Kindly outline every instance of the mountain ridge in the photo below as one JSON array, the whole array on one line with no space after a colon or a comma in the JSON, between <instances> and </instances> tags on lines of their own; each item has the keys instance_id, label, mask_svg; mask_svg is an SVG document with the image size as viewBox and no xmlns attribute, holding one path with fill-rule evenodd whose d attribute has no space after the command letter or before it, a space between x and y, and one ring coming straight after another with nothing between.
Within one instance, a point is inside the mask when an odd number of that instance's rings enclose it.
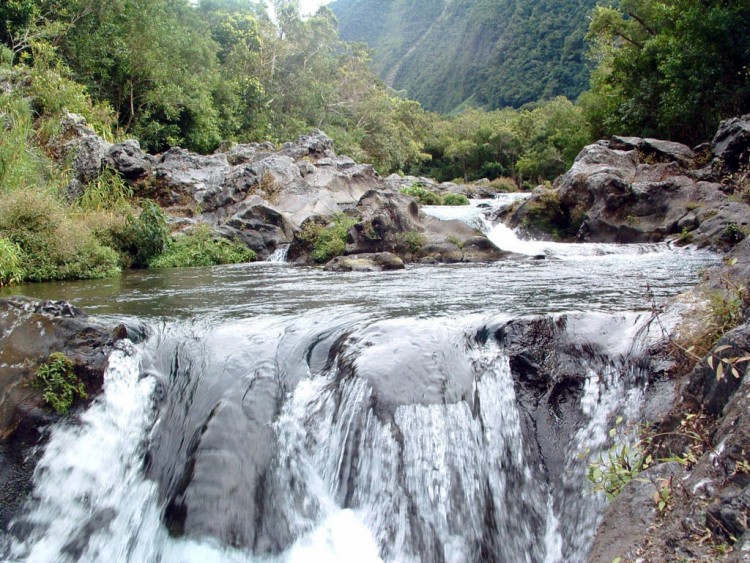
<instances>
[{"instance_id":1,"label":"mountain ridge","mask_svg":"<svg viewBox=\"0 0 750 563\"><path fill-rule=\"evenodd\" d=\"M340 34L344 40L365 42L373 51L373 69L392 87L421 102L427 109L448 113L466 105L495 109L508 106L519 107L527 103L562 95L574 99L587 88L589 72L585 57L584 37L588 26L588 15L596 0L538 0L528 3L511 0L337 0L329 5L338 18Z\"/></svg>"}]
</instances>

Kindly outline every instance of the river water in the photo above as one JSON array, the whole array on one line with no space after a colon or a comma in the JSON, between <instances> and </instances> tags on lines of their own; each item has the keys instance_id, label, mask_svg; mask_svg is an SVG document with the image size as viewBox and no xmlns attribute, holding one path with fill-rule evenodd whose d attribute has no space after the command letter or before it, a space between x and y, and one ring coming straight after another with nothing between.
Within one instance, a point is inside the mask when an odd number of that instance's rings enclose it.
<instances>
[{"instance_id":1,"label":"river water","mask_svg":"<svg viewBox=\"0 0 750 563\"><path fill-rule=\"evenodd\" d=\"M529 257L490 264L412 265L399 272L341 274L276 262L204 268L126 273L119 279L22 286L4 292L71 301L91 314L127 323L148 336L140 343L124 342L111 356L103 394L78 418L56 425L36 472L34 494L6 537L7 559L47 561L584 561L604 501L591 492L584 476L587 461L606 444L608 428L617 414L636 419L643 406L644 386L638 354L655 336L644 332L651 305L695 285L699 270L717 263L715 254L663 245L569 245L520 241L510 231L487 221L498 201L457 209L426 209L481 226L498 245ZM532 432L518 379L500 335L508 323L538 316L564 320L561 339L597 353L582 354L576 367L585 383L560 423L565 432L540 436ZM551 435L560 445L544 449Z\"/></svg>"}]
</instances>

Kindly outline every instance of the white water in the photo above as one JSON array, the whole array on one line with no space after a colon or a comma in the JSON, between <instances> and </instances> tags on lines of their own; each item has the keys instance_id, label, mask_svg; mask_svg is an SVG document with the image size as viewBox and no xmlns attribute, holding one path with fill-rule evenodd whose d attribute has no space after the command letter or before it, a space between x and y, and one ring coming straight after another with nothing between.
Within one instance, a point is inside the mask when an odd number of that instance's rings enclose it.
<instances>
[{"instance_id":1,"label":"white water","mask_svg":"<svg viewBox=\"0 0 750 563\"><path fill-rule=\"evenodd\" d=\"M290 245L288 244L281 244L266 260L266 262L273 263L284 263L287 261L287 257Z\"/></svg>"},{"instance_id":2,"label":"white water","mask_svg":"<svg viewBox=\"0 0 750 563\"><path fill-rule=\"evenodd\" d=\"M500 194L493 200L470 200L470 206L422 206L426 214L445 220L452 219L460 220L482 231L498 248L511 252L532 256L541 256L572 259L625 254L635 256L670 251L668 244L631 244L627 245L592 243L578 243L574 244L520 239L516 232L502 223L494 223L488 218L499 210L519 200L528 198L529 194L520 193L516 194Z\"/></svg>"},{"instance_id":3,"label":"white water","mask_svg":"<svg viewBox=\"0 0 750 563\"><path fill-rule=\"evenodd\" d=\"M282 503L275 508L297 539L278 557L260 557L210 539L171 538L163 525L156 484L144 476L142 458L158 413L155 377L142 374L141 360L148 347L124 346L112 354L102 396L82 416L79 424L61 424L56 427L36 472L34 498L23 521L33 529L27 539L13 543L12 558L36 562L59 561L269 562L432 561L440 558L450 562L477 561L480 544L502 560L552 563L583 557L598 517L601 500L587 493L580 456L597 452L606 442L610 419L625 406L636 415L640 401L637 391L629 390L618 369L592 364L579 407L588 420L574 437L566 463L565 487L579 491L573 498L556 496L526 458L519 408L507 356L491 343L466 350L473 375L474 408L468 399L446 404L404 404L395 407L392 418L383 418L372 411L373 389L364 378L340 379L337 369L303 379L287 397L274 427L277 442L273 474L266 482L266 495ZM463 327L454 327L446 337L462 339L476 330L476 319ZM629 329L620 336L631 341L620 350L632 349L637 330ZM495 528L488 530L487 510L492 510ZM373 346L365 341L363 354ZM421 322L413 330L428 328ZM576 522L572 536L569 522Z\"/></svg>"},{"instance_id":4,"label":"white water","mask_svg":"<svg viewBox=\"0 0 750 563\"><path fill-rule=\"evenodd\" d=\"M520 240L496 228L507 249L560 259L411 269L396 275L335 276L317 270L258 265L174 272L175 277L138 277L115 297L103 292L101 310L119 315L118 305L152 316L152 339L138 346L126 345L112 354L102 396L78 419L55 426L36 473L33 497L14 527L9 558L28 561L237 562L464 561L489 560L555 563L584 560L604 501L590 493L585 477L586 462L605 446L615 415L636 419L645 398L630 358L656 337L642 331L648 315L621 312L644 308L637 285L664 282L689 284L703 257L657 245L561 245ZM228 420L232 438L253 420L267 428L273 458L261 486L263 523L278 542L277 548L238 548L206 535L172 537L164 524L166 500L144 468L147 453L163 435L186 443L211 421L193 413L211 395L205 410L239 418ZM543 462L535 458L507 355L492 337L481 345L473 336L516 317L555 310L567 312L566 331L572 342L598 346L602 357L581 359L580 372L586 376L575 405L581 422L565 436L560 482L549 482ZM220 478L229 467L211 463L220 454L206 446L195 466L216 473L216 489L199 498L206 513L220 520L222 502L241 515L232 498L245 498ZM278 411L269 423L244 403L244 396L260 381L279 382ZM481 203L438 211L489 229ZM443 378L438 398L415 392ZM257 477L249 469L234 475L233 488ZM163 322L177 310L189 312L182 320ZM168 401L182 417L168 418ZM340 367L352 360L351 373Z\"/></svg>"}]
</instances>

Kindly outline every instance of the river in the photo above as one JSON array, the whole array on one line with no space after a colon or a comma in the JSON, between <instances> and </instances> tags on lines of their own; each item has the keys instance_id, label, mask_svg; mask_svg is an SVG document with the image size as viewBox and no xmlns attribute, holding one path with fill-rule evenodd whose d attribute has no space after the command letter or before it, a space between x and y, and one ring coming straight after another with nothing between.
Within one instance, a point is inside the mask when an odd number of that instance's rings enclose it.
<instances>
[{"instance_id":1,"label":"river","mask_svg":"<svg viewBox=\"0 0 750 563\"><path fill-rule=\"evenodd\" d=\"M35 493L5 539L8 559L34 561L511 561L548 562L584 560L604 503L585 479L586 464L607 442L607 431L618 414L637 420L646 402L640 353L657 336L645 330L653 304L694 286L700 270L717 263L719 257L708 252L657 245L571 245L522 241L504 227L487 221L497 203L475 202L470 208L426 210L434 215L451 214L486 230L497 245L529 256L490 264L410 265L403 271L380 273L332 273L278 262L176 270L129 272L117 279L19 286L2 293L71 301L93 315L123 321L148 336L140 342L124 342L111 356L103 393L80 417L56 425L35 474ZM509 323L540 317L551 319L569 348L582 351L575 367L583 384L568 402L546 430L539 427L540 413L532 413L506 346Z\"/></svg>"}]
</instances>

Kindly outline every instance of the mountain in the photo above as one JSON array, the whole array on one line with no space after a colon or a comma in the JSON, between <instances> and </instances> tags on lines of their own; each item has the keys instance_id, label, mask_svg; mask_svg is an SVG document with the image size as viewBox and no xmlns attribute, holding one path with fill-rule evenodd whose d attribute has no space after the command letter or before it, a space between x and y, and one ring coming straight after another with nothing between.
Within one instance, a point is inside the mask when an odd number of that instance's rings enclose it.
<instances>
[{"instance_id":1,"label":"mountain","mask_svg":"<svg viewBox=\"0 0 750 563\"><path fill-rule=\"evenodd\" d=\"M518 107L529 102L561 95L574 99L588 86L588 71L585 59L584 37L588 26L588 15L597 0L337 0L329 5L338 18L340 34L344 40L366 42L374 50L373 67L392 88L405 91L409 98L418 100L428 109L448 113L464 104L494 109L507 106Z\"/></svg>"}]
</instances>

